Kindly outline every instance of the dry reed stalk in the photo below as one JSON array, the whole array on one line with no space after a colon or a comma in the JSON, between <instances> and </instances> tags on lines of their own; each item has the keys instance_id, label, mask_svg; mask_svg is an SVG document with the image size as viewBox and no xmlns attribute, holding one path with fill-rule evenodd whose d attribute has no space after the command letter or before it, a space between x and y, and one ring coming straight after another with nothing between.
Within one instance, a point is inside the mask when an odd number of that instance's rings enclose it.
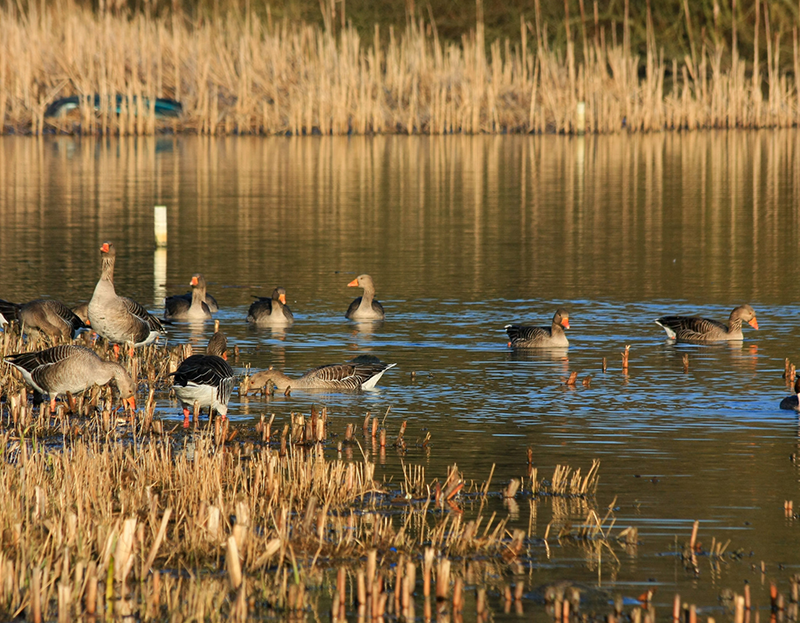
<instances>
[{"instance_id":1,"label":"dry reed stalk","mask_svg":"<svg viewBox=\"0 0 800 623\"><path fill-rule=\"evenodd\" d=\"M386 44L377 32L369 43L348 25L335 33L304 24L282 23L279 28L266 28L250 13L194 22L176 12L167 17L94 13L69 0L44 6L37 19L8 5L2 9L8 53L0 61L0 82L18 86L0 93L0 128L40 133L48 126L84 133L149 134L165 129L211 134L284 133L301 134L581 131L574 119L577 102L585 102L588 132L656 131L671 128L792 126L800 115L800 93L796 83L798 56L795 44L794 71L781 70L779 33L770 33L768 8L763 11L766 35L768 108L762 110L759 40L762 10L755 2L755 45L751 80L745 81L745 65L739 58L735 22L731 39L731 69L722 68L723 43L717 32L713 46L697 45L687 1L683 8L692 53L684 59L665 60L658 52L649 12L644 27L647 32L643 79L636 70L642 61L631 51L629 7L626 2L622 43L607 43L595 10L595 39L588 42L583 2L580 6L582 59L578 61L565 3L566 54L550 49L537 4L535 29L521 21L519 42L493 41L487 49L480 10L475 29L458 44L440 42L434 23L411 20L399 37L392 28ZM77 118L44 118L44 109L53 98L82 93ZM155 97L171 97L182 101L185 113L179 120L160 120L155 117ZM669 63L683 83L665 94L664 79ZM536 50L527 50L527 30L536 31ZM92 55L78 43L87 39L98 43ZM95 93L100 97L98 111L90 100ZM115 112L117 95L122 96L119 114Z\"/></svg>"}]
</instances>

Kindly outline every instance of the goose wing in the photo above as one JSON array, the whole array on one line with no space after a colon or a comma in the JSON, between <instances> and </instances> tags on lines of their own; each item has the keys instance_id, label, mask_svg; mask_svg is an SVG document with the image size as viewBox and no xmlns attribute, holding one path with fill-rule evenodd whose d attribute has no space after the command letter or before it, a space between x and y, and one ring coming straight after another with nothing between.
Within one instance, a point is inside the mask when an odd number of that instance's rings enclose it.
<instances>
[{"instance_id":1,"label":"goose wing","mask_svg":"<svg viewBox=\"0 0 800 623\"><path fill-rule=\"evenodd\" d=\"M185 387L190 384L210 386L222 390L227 389L228 399L233 386L234 372L230 365L223 358L213 355L192 355L182 362L176 371L170 374L174 377L174 385Z\"/></svg>"},{"instance_id":2,"label":"goose wing","mask_svg":"<svg viewBox=\"0 0 800 623\"><path fill-rule=\"evenodd\" d=\"M716 334L723 334L728 332L728 327L722 323L714 320L699 317L679 316L664 316L655 321L664 328L670 338L675 339L689 341L702 341Z\"/></svg>"},{"instance_id":3,"label":"goose wing","mask_svg":"<svg viewBox=\"0 0 800 623\"><path fill-rule=\"evenodd\" d=\"M160 320L151 314L140 304L132 299L125 297L120 297L124 304L126 310L132 315L147 326L148 331L164 332L164 328Z\"/></svg>"},{"instance_id":4,"label":"goose wing","mask_svg":"<svg viewBox=\"0 0 800 623\"><path fill-rule=\"evenodd\" d=\"M373 377L380 376L387 369L397 364L371 363L347 363L343 364L332 364L321 366L310 371L303 375L302 380L310 382L319 387L324 387L355 390L367 385ZM373 386L377 379L369 387Z\"/></svg>"},{"instance_id":5,"label":"goose wing","mask_svg":"<svg viewBox=\"0 0 800 623\"><path fill-rule=\"evenodd\" d=\"M552 328L546 327L519 325L505 325L505 329L509 337L510 343L513 346L517 345L522 346L529 344L534 344L552 337Z\"/></svg>"}]
</instances>

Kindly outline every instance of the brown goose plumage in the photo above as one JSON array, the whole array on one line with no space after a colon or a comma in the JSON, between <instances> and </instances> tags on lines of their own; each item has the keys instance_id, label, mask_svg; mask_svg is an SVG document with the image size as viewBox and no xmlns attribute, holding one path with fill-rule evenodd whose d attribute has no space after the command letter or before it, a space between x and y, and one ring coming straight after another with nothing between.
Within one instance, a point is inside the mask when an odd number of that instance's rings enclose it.
<instances>
[{"instance_id":1,"label":"brown goose plumage","mask_svg":"<svg viewBox=\"0 0 800 623\"><path fill-rule=\"evenodd\" d=\"M165 302L164 318L178 320L201 320L210 319L212 315L209 305L206 302L206 281L202 274L197 273L193 275L189 284L192 288L191 297L187 300L184 295L179 295L168 297Z\"/></svg>"},{"instance_id":2,"label":"brown goose plumage","mask_svg":"<svg viewBox=\"0 0 800 623\"><path fill-rule=\"evenodd\" d=\"M23 331L37 331L53 339L69 339L75 336L85 325L81 318L59 300L49 299L38 299L22 304L16 304L0 299L0 325L13 321L19 322Z\"/></svg>"},{"instance_id":3,"label":"brown goose plumage","mask_svg":"<svg viewBox=\"0 0 800 623\"><path fill-rule=\"evenodd\" d=\"M251 377L251 388L258 388L263 387L271 380L277 389L284 390L288 387L295 389L319 389L341 391L354 391L374 388L385 371L395 366L395 363L387 364L378 361L372 357L359 357L348 363L324 365L309 371L299 378L293 379L276 370L269 370L258 372Z\"/></svg>"},{"instance_id":4,"label":"brown goose plumage","mask_svg":"<svg viewBox=\"0 0 800 623\"><path fill-rule=\"evenodd\" d=\"M383 307L378 301L374 299L375 291L374 283L370 275L362 274L355 279L348 283L348 287L359 287L364 289L363 295L352 301L345 315L349 319L358 321L365 320L381 320L385 318L385 313Z\"/></svg>"},{"instance_id":5,"label":"brown goose plumage","mask_svg":"<svg viewBox=\"0 0 800 623\"><path fill-rule=\"evenodd\" d=\"M547 327L508 324L504 327L509 337L508 346L514 348L561 348L570 345L563 329L569 329L569 316L567 310L559 309L554 314L551 326Z\"/></svg>"},{"instance_id":6,"label":"brown goose plumage","mask_svg":"<svg viewBox=\"0 0 800 623\"><path fill-rule=\"evenodd\" d=\"M88 306L88 314L92 329L113 344L128 344L139 346L150 344L160 335L164 333L164 328L159 320L138 303L129 298L117 296L114 285L115 248L112 243L106 242L101 247L102 268L101 275Z\"/></svg>"},{"instance_id":7,"label":"brown goose plumage","mask_svg":"<svg viewBox=\"0 0 800 623\"><path fill-rule=\"evenodd\" d=\"M260 326L285 327L291 326L295 320L292 313L286 302L286 293L284 287L278 287L274 289L271 298L264 297L260 297L254 302L250 306L246 320L251 323Z\"/></svg>"},{"instance_id":8,"label":"brown goose plumage","mask_svg":"<svg viewBox=\"0 0 800 623\"><path fill-rule=\"evenodd\" d=\"M669 338L681 342L703 343L725 341L743 340L742 325L743 321L751 325L754 329L758 330L758 324L755 313L752 307L746 304L735 308L730 315L728 325L707 318L684 316L665 316L654 321L665 330Z\"/></svg>"},{"instance_id":9,"label":"brown goose plumage","mask_svg":"<svg viewBox=\"0 0 800 623\"><path fill-rule=\"evenodd\" d=\"M117 363L105 361L92 351L83 347L71 345L62 345L39 351L11 355L5 358L5 362L16 368L21 372L27 383L40 393L50 397L51 409L55 409L55 400L58 395L68 392L75 394L83 391L95 385L104 385L113 380L117 385L122 399L129 407L135 410L135 396L136 386L127 371Z\"/></svg>"}]
</instances>

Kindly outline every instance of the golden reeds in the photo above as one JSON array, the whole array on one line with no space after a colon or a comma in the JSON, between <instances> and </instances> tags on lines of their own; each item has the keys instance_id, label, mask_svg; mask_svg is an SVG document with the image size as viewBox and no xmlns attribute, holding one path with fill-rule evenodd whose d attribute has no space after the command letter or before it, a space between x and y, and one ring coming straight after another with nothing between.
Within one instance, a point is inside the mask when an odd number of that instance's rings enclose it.
<instances>
[{"instance_id":1,"label":"golden reeds","mask_svg":"<svg viewBox=\"0 0 800 623\"><path fill-rule=\"evenodd\" d=\"M336 573L338 590L331 607L335 617L344 612L347 575L357 579L360 588L348 602L371 613L412 612L418 562L426 596L435 582L438 602L449 601L454 612L464 609L464 585L503 575L492 567L513 563L532 545L531 534L508 528L508 519L484 518L480 510L469 522L462 517L473 506L483 506L487 488L466 483L455 465L443 481L427 481L422 467L406 469L404 483L394 488L375 481L373 463L326 460L320 444L308 446L306 437L289 445L284 456L268 440L253 450L253 443L219 443L212 428L191 434L140 436L127 423L107 431L87 424L82 431L60 436L61 447L51 448L38 437L33 423L24 429L5 416L0 437L0 495L5 502L0 509L3 545L0 555L0 615L14 617L24 610L32 620L44 620L57 614L60 621L86 614L185 619L204 613L211 619L244 618L255 610L289 612L306 609L309 590L327 574ZM585 543L588 561L597 547L609 549L611 526L603 527L587 496L596 484L596 462L586 477L560 466L549 481L530 478L506 489L503 495L557 500L569 505L578 500L588 512L586 526L576 535L559 534L558 541ZM171 573L165 569L187 569L189 577ZM366 569L352 562L366 557Z\"/></svg>"},{"instance_id":2,"label":"golden reeds","mask_svg":"<svg viewBox=\"0 0 800 623\"><path fill-rule=\"evenodd\" d=\"M246 10L192 23L185 16L151 17L148 12L129 14L89 10L68 0L57 3L28 3L26 12L10 2L0 10L0 132L39 133L50 130L88 134L152 134L158 131L186 131L204 134L342 134L397 133L420 134L531 132L583 133L649 132L667 129L791 127L800 120L800 90L796 87L800 57L796 27L793 32L793 71L781 70L781 33L770 32L770 4L755 2L755 51L752 60L739 57L735 18L730 45L730 66L722 67L727 44L719 33L695 42L688 3L684 3L686 25L692 52L683 59L665 59L658 49L650 13L645 23L647 45L644 59L632 51L627 5L619 43L615 27L610 34L597 25L597 3L593 39L586 35L588 17L581 2L581 38L572 36L569 15L565 15L566 52L552 49L537 6L535 23L520 21L520 39L486 42L479 1L476 27L457 43L444 43L426 21L409 18L402 32L381 33L377 25L370 38L348 26L336 30L329 15L325 27L260 19ZM79 95L77 111L62 117L45 117L46 106L57 98ZM157 119L155 105L158 97L179 99L184 109L180 119ZM759 35L765 40L766 58L759 57Z\"/></svg>"}]
</instances>

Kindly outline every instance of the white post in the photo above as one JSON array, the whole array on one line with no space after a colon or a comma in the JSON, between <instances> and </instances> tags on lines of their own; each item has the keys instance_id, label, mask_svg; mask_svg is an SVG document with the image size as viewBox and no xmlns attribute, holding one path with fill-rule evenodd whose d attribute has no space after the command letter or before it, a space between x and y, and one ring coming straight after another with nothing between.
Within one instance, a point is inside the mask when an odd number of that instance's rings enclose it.
<instances>
[{"instance_id":1,"label":"white post","mask_svg":"<svg viewBox=\"0 0 800 623\"><path fill-rule=\"evenodd\" d=\"M154 229L155 239L157 247L167 247L167 206L154 206Z\"/></svg>"},{"instance_id":2,"label":"white post","mask_svg":"<svg viewBox=\"0 0 800 623\"><path fill-rule=\"evenodd\" d=\"M585 102L582 101L577 103L577 119L576 128L577 134L584 134L586 129L585 112Z\"/></svg>"},{"instance_id":3,"label":"white post","mask_svg":"<svg viewBox=\"0 0 800 623\"><path fill-rule=\"evenodd\" d=\"M153 268L154 302L154 306L159 307L163 306L166 295L167 265L167 247L157 247L154 251Z\"/></svg>"}]
</instances>

